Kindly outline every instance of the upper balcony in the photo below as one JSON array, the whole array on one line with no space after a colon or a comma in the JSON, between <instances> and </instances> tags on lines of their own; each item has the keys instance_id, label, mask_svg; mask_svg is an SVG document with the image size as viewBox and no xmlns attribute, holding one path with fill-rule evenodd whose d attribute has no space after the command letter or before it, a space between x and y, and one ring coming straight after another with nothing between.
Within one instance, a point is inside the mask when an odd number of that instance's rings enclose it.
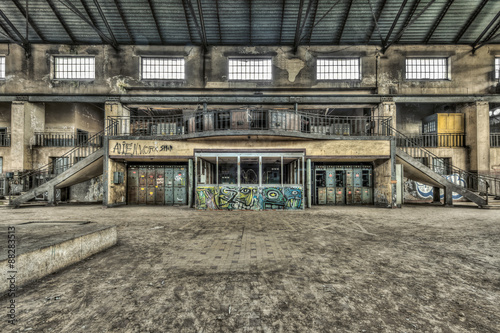
<instances>
[{"instance_id":1,"label":"upper balcony","mask_svg":"<svg viewBox=\"0 0 500 333\"><path fill-rule=\"evenodd\" d=\"M205 137L257 135L262 136L280 136L313 139L333 139L385 137L390 136L391 117L367 116L335 116L286 110L239 110L207 111L165 116L149 116L107 117L107 136L133 136L142 138L155 137L167 137L171 139L185 139Z\"/></svg>"}]
</instances>

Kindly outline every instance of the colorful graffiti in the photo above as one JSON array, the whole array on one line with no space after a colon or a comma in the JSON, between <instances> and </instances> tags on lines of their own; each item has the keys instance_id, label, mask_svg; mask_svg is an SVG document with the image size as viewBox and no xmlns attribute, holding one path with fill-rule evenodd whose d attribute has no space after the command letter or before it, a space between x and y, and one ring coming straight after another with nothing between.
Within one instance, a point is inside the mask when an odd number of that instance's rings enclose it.
<instances>
[{"instance_id":1,"label":"colorful graffiti","mask_svg":"<svg viewBox=\"0 0 500 333\"><path fill-rule=\"evenodd\" d=\"M297 187L290 188L270 187L264 187L260 188L256 187L216 186L203 186L196 189L196 206L198 209L219 210L250 210L283 209L303 209L303 204L302 189Z\"/></svg>"},{"instance_id":2,"label":"colorful graffiti","mask_svg":"<svg viewBox=\"0 0 500 333\"><path fill-rule=\"evenodd\" d=\"M411 180L407 180L405 183L405 200L420 199L429 200L433 200L433 187ZM453 174L451 175L446 175L445 178L451 182L457 185L465 187L466 185L465 181L457 174ZM458 200L462 199L462 195L461 195L453 191L452 196L453 200ZM444 193L441 193L439 198L444 199Z\"/></svg>"}]
</instances>

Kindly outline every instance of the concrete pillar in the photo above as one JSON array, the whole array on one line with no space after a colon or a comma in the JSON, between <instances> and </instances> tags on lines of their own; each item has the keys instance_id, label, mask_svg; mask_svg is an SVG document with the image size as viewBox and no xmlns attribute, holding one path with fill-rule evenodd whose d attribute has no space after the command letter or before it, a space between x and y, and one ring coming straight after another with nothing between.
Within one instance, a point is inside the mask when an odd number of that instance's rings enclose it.
<instances>
[{"instance_id":1,"label":"concrete pillar","mask_svg":"<svg viewBox=\"0 0 500 333\"><path fill-rule=\"evenodd\" d=\"M373 109L372 116L377 117L392 117L391 121L387 124L396 129L396 103L391 101L386 101L379 104L377 108ZM376 122L375 128L373 129L375 133L386 135L394 135L394 133L390 132L389 129L384 127L382 123Z\"/></svg>"},{"instance_id":2,"label":"concrete pillar","mask_svg":"<svg viewBox=\"0 0 500 333\"><path fill-rule=\"evenodd\" d=\"M33 169L32 153L32 146L35 132L40 132L44 131L45 125L45 103L34 103L19 101L12 102L11 111L11 154L14 158L12 159L11 166L11 170L28 170Z\"/></svg>"},{"instance_id":3,"label":"concrete pillar","mask_svg":"<svg viewBox=\"0 0 500 333\"><path fill-rule=\"evenodd\" d=\"M312 207L312 179L311 174L312 170L311 165L311 159L307 159L306 162L306 177L307 187L306 191L307 195L307 207L310 208Z\"/></svg>"},{"instance_id":4,"label":"concrete pillar","mask_svg":"<svg viewBox=\"0 0 500 333\"><path fill-rule=\"evenodd\" d=\"M56 195L56 188L53 186L52 186L48 189L47 198L47 206L54 206L57 204Z\"/></svg>"},{"instance_id":5,"label":"concrete pillar","mask_svg":"<svg viewBox=\"0 0 500 333\"><path fill-rule=\"evenodd\" d=\"M105 102L105 131L106 135L130 135L130 111L126 108L119 102ZM115 126L110 127L108 126L112 125L111 121L115 122ZM109 119L108 117L114 117Z\"/></svg>"},{"instance_id":6,"label":"concrete pillar","mask_svg":"<svg viewBox=\"0 0 500 333\"><path fill-rule=\"evenodd\" d=\"M487 102L479 101L474 103L469 103L463 104L457 107L458 112L464 113L465 125L466 145L470 147L469 156L470 163L469 170L473 172L488 173L490 169L489 152L490 154L490 139L489 116L489 103Z\"/></svg>"},{"instance_id":7,"label":"concrete pillar","mask_svg":"<svg viewBox=\"0 0 500 333\"><path fill-rule=\"evenodd\" d=\"M193 170L193 159L189 159L188 162L188 207L191 208L192 208L193 202L194 182L194 178L192 177L195 177Z\"/></svg>"},{"instance_id":8,"label":"concrete pillar","mask_svg":"<svg viewBox=\"0 0 500 333\"><path fill-rule=\"evenodd\" d=\"M440 188L438 187L433 187L433 203L440 203L441 199L440 201Z\"/></svg>"},{"instance_id":9,"label":"concrete pillar","mask_svg":"<svg viewBox=\"0 0 500 333\"><path fill-rule=\"evenodd\" d=\"M445 206L452 206L453 204L452 189L445 187L444 192L444 202Z\"/></svg>"}]
</instances>

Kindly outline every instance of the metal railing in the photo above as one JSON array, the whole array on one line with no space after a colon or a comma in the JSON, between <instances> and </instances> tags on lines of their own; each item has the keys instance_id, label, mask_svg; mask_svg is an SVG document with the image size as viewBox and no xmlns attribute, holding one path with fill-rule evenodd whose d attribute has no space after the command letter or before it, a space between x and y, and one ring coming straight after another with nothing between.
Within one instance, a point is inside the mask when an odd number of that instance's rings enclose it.
<instances>
[{"instance_id":1,"label":"metal railing","mask_svg":"<svg viewBox=\"0 0 500 333\"><path fill-rule=\"evenodd\" d=\"M74 147L86 143L89 138L89 133L80 133L68 132L64 133L60 132L35 132L33 138L33 146L42 147Z\"/></svg>"},{"instance_id":2,"label":"metal railing","mask_svg":"<svg viewBox=\"0 0 500 333\"><path fill-rule=\"evenodd\" d=\"M9 133L0 133L0 147L10 147L11 143L11 134Z\"/></svg>"},{"instance_id":3,"label":"metal railing","mask_svg":"<svg viewBox=\"0 0 500 333\"><path fill-rule=\"evenodd\" d=\"M392 117L354 116L329 116L299 112L280 110L230 110L228 111L220 111L198 112L187 115L155 116L108 117L107 122L109 130L107 135L112 136L130 135L150 137L159 136L181 136L194 133L214 133L228 131L239 132L258 131L268 131L275 135L293 132L330 136L336 135L345 136L389 136Z\"/></svg>"},{"instance_id":4,"label":"metal railing","mask_svg":"<svg viewBox=\"0 0 500 333\"><path fill-rule=\"evenodd\" d=\"M465 147L465 134L412 134L410 135L406 135L407 138L411 139L411 141L422 147L432 148L447 147ZM397 139L397 147L402 147L408 142L404 139Z\"/></svg>"},{"instance_id":5,"label":"metal railing","mask_svg":"<svg viewBox=\"0 0 500 333\"><path fill-rule=\"evenodd\" d=\"M107 129L106 129L95 134L80 142L75 142L75 147L63 155L56 158L49 163L37 169L22 173L19 178L19 183L23 186L23 191L27 191L31 189L39 186L49 181L75 164L103 147L103 142L104 134Z\"/></svg>"},{"instance_id":6,"label":"metal railing","mask_svg":"<svg viewBox=\"0 0 500 333\"><path fill-rule=\"evenodd\" d=\"M490 133L490 147L492 147L496 148L500 147L500 133Z\"/></svg>"},{"instance_id":7,"label":"metal railing","mask_svg":"<svg viewBox=\"0 0 500 333\"><path fill-rule=\"evenodd\" d=\"M450 159L440 157L431 152L423 147L417 139L417 141L393 128L391 128L398 144L398 147L409 155L418 160L422 161L423 164L444 176L453 174L457 176L458 180L457 184L469 190L478 192L483 195L488 194L498 196L500 196L500 178L489 175L475 173L463 170L451 164Z\"/></svg>"}]
</instances>

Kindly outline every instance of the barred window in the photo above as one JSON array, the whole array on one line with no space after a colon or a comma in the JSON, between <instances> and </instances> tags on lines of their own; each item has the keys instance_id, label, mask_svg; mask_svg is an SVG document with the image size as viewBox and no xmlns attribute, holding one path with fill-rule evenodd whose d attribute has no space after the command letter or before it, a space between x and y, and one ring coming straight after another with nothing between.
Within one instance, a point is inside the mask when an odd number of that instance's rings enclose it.
<instances>
[{"instance_id":1,"label":"barred window","mask_svg":"<svg viewBox=\"0 0 500 333\"><path fill-rule=\"evenodd\" d=\"M95 57L79 56L54 56L54 79L91 80L95 79Z\"/></svg>"},{"instance_id":2,"label":"barred window","mask_svg":"<svg viewBox=\"0 0 500 333\"><path fill-rule=\"evenodd\" d=\"M185 79L185 62L184 58L158 57L142 57L141 60L141 75L143 80L181 80Z\"/></svg>"},{"instance_id":3,"label":"barred window","mask_svg":"<svg viewBox=\"0 0 500 333\"><path fill-rule=\"evenodd\" d=\"M500 79L500 57L496 57L498 58L495 58L495 79Z\"/></svg>"},{"instance_id":4,"label":"barred window","mask_svg":"<svg viewBox=\"0 0 500 333\"><path fill-rule=\"evenodd\" d=\"M447 58L406 58L406 79L416 79L443 80L448 79L448 63Z\"/></svg>"},{"instance_id":5,"label":"barred window","mask_svg":"<svg viewBox=\"0 0 500 333\"><path fill-rule=\"evenodd\" d=\"M336 58L334 59L317 59L317 80L359 80L361 76L360 63L360 58Z\"/></svg>"},{"instance_id":6,"label":"barred window","mask_svg":"<svg viewBox=\"0 0 500 333\"><path fill-rule=\"evenodd\" d=\"M0 79L5 79L5 57L3 56L1 57L0 58Z\"/></svg>"},{"instance_id":7,"label":"barred window","mask_svg":"<svg viewBox=\"0 0 500 333\"><path fill-rule=\"evenodd\" d=\"M229 58L229 73L228 80L272 80L272 58Z\"/></svg>"}]
</instances>

